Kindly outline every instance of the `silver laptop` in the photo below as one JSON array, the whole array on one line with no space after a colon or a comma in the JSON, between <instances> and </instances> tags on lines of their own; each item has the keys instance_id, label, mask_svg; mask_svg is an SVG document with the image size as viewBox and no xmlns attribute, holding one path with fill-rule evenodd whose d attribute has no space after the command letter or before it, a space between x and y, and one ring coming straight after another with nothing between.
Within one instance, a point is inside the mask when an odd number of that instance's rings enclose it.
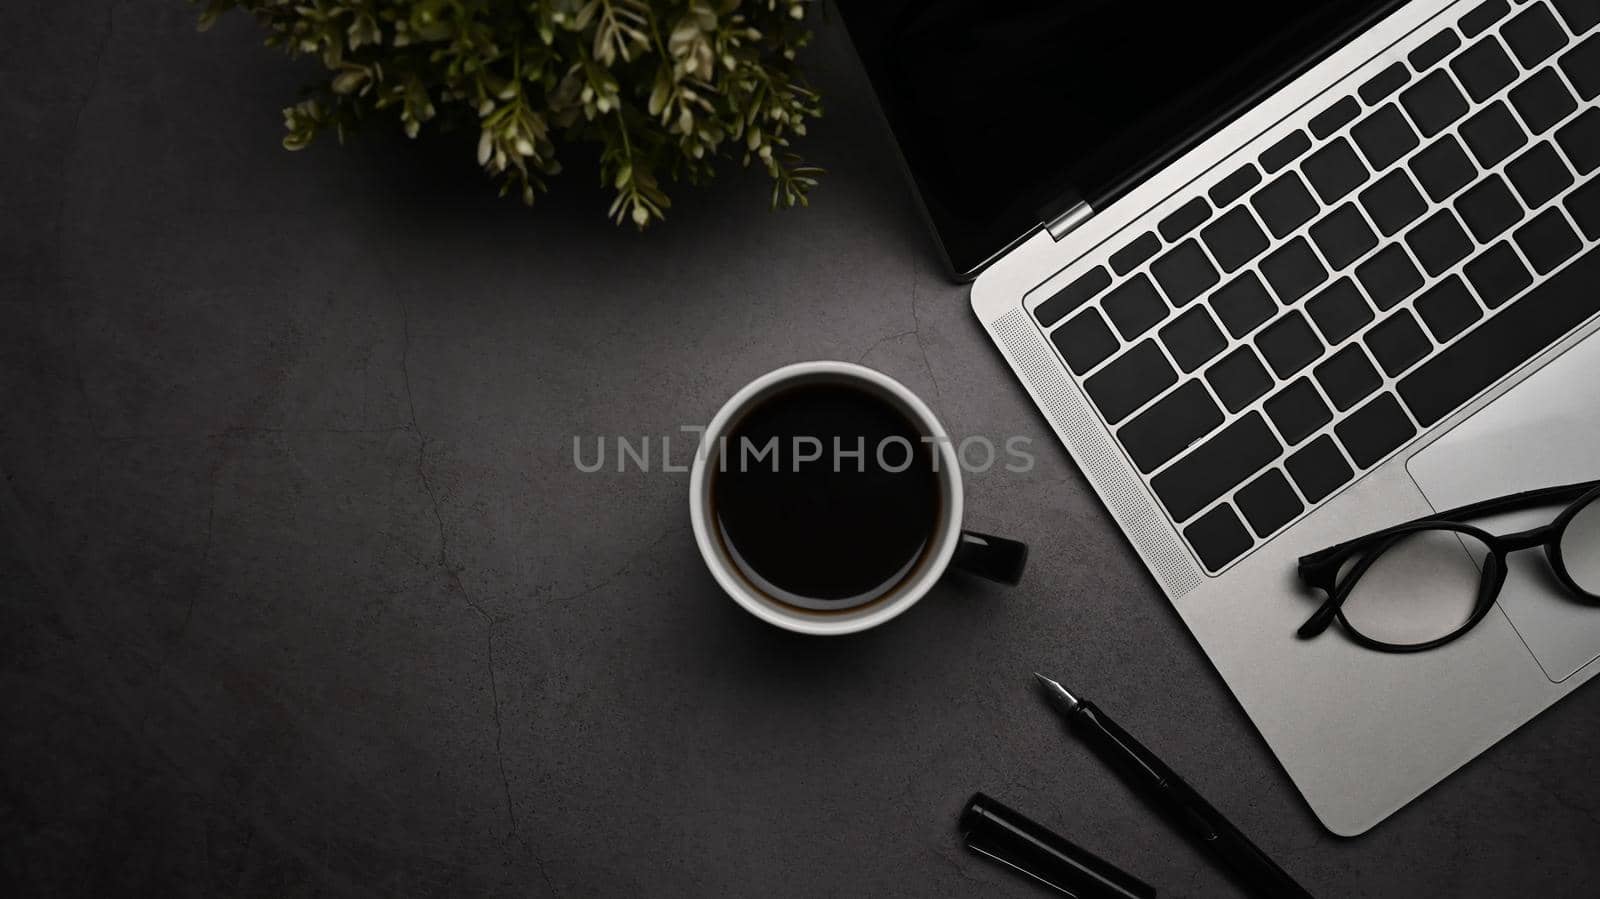
<instances>
[{"instance_id":1,"label":"silver laptop","mask_svg":"<svg viewBox=\"0 0 1600 899\"><path fill-rule=\"evenodd\" d=\"M1519 490L1600 478L1600 135L1600 0L1508 0L1212 4L1079 0L1072 2L843 3L843 12L954 275L973 278L972 310L1322 822L1336 834L1355 835L1373 826L1600 671L1600 609L1563 597L1534 554L1516 561L1497 608L1464 638L1425 653L1371 651L1333 631L1302 641L1295 632L1320 603L1295 576L1299 556L1410 518ZM1425 604L1477 577L1465 548L1371 584L1399 603ZM1548 523L1551 511L1488 522L1490 529Z\"/></svg>"}]
</instances>

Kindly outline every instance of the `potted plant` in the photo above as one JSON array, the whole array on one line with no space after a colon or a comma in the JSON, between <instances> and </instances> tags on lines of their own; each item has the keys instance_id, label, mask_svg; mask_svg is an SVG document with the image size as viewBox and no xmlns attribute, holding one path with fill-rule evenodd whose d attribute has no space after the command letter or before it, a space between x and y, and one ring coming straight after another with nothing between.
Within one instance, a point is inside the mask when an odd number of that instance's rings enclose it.
<instances>
[{"instance_id":1,"label":"potted plant","mask_svg":"<svg viewBox=\"0 0 1600 899\"><path fill-rule=\"evenodd\" d=\"M300 101L284 109L284 147L297 151L330 130L341 143L356 126L371 123L397 126L412 138L431 125L476 129L476 161L502 188L530 205L576 145L596 145L604 185L614 192L609 216L642 228L663 218L670 203L664 182L700 184L714 176L718 163L733 160L763 168L772 180L771 204L776 208L804 205L822 170L806 164L789 146L821 112L818 95L805 84L797 60L810 41L805 0L233 0L192 0L202 5L202 29L234 7L250 13L267 32L266 42L293 56L315 56L328 72Z\"/></svg>"}]
</instances>

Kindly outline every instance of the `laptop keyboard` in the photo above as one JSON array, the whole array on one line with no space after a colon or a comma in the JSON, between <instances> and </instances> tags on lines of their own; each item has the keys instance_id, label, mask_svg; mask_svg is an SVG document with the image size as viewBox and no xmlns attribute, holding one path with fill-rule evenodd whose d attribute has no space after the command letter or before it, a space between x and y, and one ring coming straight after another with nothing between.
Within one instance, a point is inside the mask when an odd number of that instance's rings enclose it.
<instances>
[{"instance_id":1,"label":"laptop keyboard","mask_svg":"<svg viewBox=\"0 0 1600 899\"><path fill-rule=\"evenodd\" d=\"M1208 570L1225 568L1600 310L1600 254L1589 253L1600 230L1600 125L1600 0L1491 1L1475 7L1339 99L1314 108L1304 124L1207 186L1147 231L1115 247L1106 260L1032 308L1033 314L1130 459Z\"/></svg>"}]
</instances>

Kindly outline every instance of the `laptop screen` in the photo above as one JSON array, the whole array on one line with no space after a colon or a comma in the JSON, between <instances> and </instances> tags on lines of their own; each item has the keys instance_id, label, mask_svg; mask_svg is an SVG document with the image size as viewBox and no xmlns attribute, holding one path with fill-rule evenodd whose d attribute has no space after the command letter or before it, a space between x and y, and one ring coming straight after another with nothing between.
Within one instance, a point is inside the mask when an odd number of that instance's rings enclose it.
<instances>
[{"instance_id":1,"label":"laptop screen","mask_svg":"<svg viewBox=\"0 0 1600 899\"><path fill-rule=\"evenodd\" d=\"M1306 0L1266 2L1175 0L837 0L955 273L968 275L1080 198L1092 201L1160 160L1224 125L1261 95L1326 55L1400 0Z\"/></svg>"}]
</instances>

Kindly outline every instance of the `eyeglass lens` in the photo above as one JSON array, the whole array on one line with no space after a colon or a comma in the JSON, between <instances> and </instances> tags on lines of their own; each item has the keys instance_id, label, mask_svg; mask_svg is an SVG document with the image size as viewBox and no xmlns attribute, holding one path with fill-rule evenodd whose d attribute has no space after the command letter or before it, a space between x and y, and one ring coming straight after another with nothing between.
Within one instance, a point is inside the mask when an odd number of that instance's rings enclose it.
<instances>
[{"instance_id":1,"label":"eyeglass lens","mask_svg":"<svg viewBox=\"0 0 1600 899\"><path fill-rule=\"evenodd\" d=\"M1600 497L1591 500L1569 522L1563 533L1560 546L1563 565L1574 582L1580 589L1593 596L1600 596Z\"/></svg>"},{"instance_id":2,"label":"eyeglass lens","mask_svg":"<svg viewBox=\"0 0 1600 899\"><path fill-rule=\"evenodd\" d=\"M1471 534L1448 530L1426 530L1405 536L1381 549L1346 600L1342 609L1347 624L1361 635L1378 642L1402 646L1425 643L1453 634L1469 621L1475 609L1481 577L1473 558L1483 558L1488 548Z\"/></svg>"}]
</instances>

